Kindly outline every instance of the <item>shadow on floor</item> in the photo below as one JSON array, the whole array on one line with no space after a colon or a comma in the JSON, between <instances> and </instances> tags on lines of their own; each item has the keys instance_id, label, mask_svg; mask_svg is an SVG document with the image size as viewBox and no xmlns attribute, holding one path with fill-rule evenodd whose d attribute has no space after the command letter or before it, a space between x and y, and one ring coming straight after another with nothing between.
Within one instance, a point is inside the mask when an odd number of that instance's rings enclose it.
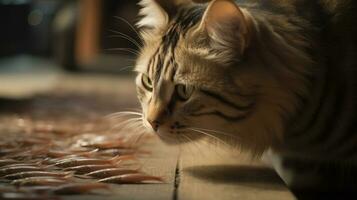
<instances>
[{"instance_id":1,"label":"shadow on floor","mask_svg":"<svg viewBox=\"0 0 357 200\"><path fill-rule=\"evenodd\" d=\"M260 189L273 190L285 190L286 188L283 182L273 169L268 168L264 167L250 166L228 165L210 165L206 166L198 166L188 167L182 170L194 177L213 183L238 184L244 186L251 187L255 187Z\"/></svg>"}]
</instances>

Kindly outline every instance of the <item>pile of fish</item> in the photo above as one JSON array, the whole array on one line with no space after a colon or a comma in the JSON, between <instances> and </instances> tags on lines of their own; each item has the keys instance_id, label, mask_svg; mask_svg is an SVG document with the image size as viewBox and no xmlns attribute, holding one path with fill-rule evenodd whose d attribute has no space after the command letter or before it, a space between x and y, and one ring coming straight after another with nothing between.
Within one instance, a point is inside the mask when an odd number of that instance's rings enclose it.
<instances>
[{"instance_id":1,"label":"pile of fish","mask_svg":"<svg viewBox=\"0 0 357 200\"><path fill-rule=\"evenodd\" d=\"M131 138L124 134L100 133L68 133L54 130L50 128L36 128L22 132L20 131L4 133L0 133L0 198L4 199L9 198L40 199L40 197L54 197L57 195L86 194L110 191L111 187L108 183L117 184L152 183L163 182L162 178L146 174L142 171L142 167L136 158L149 153L138 148L140 145Z\"/></svg>"}]
</instances>

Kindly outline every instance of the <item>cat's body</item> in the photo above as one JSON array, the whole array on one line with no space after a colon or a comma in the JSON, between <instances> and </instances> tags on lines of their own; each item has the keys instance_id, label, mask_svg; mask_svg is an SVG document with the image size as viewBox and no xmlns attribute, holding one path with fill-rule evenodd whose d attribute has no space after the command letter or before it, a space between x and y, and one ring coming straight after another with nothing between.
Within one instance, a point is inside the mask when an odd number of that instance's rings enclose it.
<instances>
[{"instance_id":1,"label":"cat's body","mask_svg":"<svg viewBox=\"0 0 357 200\"><path fill-rule=\"evenodd\" d=\"M199 4L186 0L167 1L153 0L142 0L144 18L138 24L144 28L143 37L145 44L138 60L136 69L139 73L137 80L139 98L142 104L145 124L169 142L176 142L185 138L194 140L208 134L235 146L251 150L257 156L270 149L281 161L276 167L285 180L292 185L302 185L307 182L311 185L320 185L325 180L300 180L304 172L310 176L319 174L319 169L332 167L342 174L346 172L346 165L352 174L356 172L357 162L357 74L357 26L354 25L357 18L357 2L352 0L323 0L319 1L303 0L269 0L265 1L251 0L217 0L207 4ZM349 184L355 180L340 178L339 184ZM287 172L294 172L290 177Z\"/></svg>"}]
</instances>

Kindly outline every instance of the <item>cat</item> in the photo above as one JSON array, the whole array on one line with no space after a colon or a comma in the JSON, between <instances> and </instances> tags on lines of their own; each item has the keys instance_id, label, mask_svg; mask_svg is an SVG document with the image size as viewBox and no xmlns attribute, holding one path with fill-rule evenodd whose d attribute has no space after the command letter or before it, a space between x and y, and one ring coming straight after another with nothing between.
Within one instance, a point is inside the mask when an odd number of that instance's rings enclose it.
<instances>
[{"instance_id":1,"label":"cat","mask_svg":"<svg viewBox=\"0 0 357 200\"><path fill-rule=\"evenodd\" d=\"M141 0L141 19L138 23L144 43L137 60L135 70L137 74L136 80L138 98L142 107L144 125L166 142L171 144L197 140L203 137L211 137L229 144L233 147L245 149L251 152L253 156L260 156L268 152L271 156L277 171L288 185L296 188L333 187L339 185L343 188L352 183L356 185L355 178L348 179L341 176L349 169L350 174L356 174L357 156L357 90L356 86L357 52L357 2L352 0L268 0L264 1L252 0L214 0L210 2L186 0ZM332 171L336 173L333 181L324 176Z\"/></svg>"}]
</instances>

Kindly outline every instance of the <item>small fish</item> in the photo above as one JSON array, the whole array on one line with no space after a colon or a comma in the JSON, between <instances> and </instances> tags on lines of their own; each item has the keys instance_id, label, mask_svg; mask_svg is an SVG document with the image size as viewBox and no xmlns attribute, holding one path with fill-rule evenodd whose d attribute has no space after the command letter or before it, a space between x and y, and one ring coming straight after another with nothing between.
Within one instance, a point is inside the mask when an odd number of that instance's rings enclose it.
<instances>
[{"instance_id":1,"label":"small fish","mask_svg":"<svg viewBox=\"0 0 357 200\"><path fill-rule=\"evenodd\" d=\"M64 178L60 178L56 177L57 178L44 176L42 177L32 177L20 179L15 180L10 183L17 186L55 186L64 184L68 182L69 181Z\"/></svg>"},{"instance_id":2,"label":"small fish","mask_svg":"<svg viewBox=\"0 0 357 200\"><path fill-rule=\"evenodd\" d=\"M72 167L66 168L63 170L68 171L73 171L77 174L84 174L99 170L103 169L112 168L116 166L108 164L104 164L102 165L83 165Z\"/></svg>"},{"instance_id":3,"label":"small fish","mask_svg":"<svg viewBox=\"0 0 357 200\"><path fill-rule=\"evenodd\" d=\"M110 189L109 185L101 183L72 183L74 184L70 184L62 185L52 189L50 192L54 194L61 195L67 195L82 194L90 192L90 191L102 189L108 190Z\"/></svg>"},{"instance_id":4,"label":"small fish","mask_svg":"<svg viewBox=\"0 0 357 200\"><path fill-rule=\"evenodd\" d=\"M86 158L72 158L63 160L58 162L53 165L55 166L65 168L78 166L83 165L95 165L112 164L114 165L124 160L130 159L128 156L117 156L110 159L104 159ZM131 158L131 159L135 159L134 158L132 155Z\"/></svg>"},{"instance_id":5,"label":"small fish","mask_svg":"<svg viewBox=\"0 0 357 200\"><path fill-rule=\"evenodd\" d=\"M108 150L103 150L99 152L102 155L116 156L117 155L130 155L137 154L135 155L151 154L151 152L146 150L130 149L106 149Z\"/></svg>"},{"instance_id":6,"label":"small fish","mask_svg":"<svg viewBox=\"0 0 357 200\"><path fill-rule=\"evenodd\" d=\"M123 174L125 175L114 176L98 180L98 182L111 183L123 184L126 183L143 183L149 181L156 181L163 182L163 179L159 177L155 176L152 176L139 173L134 173L136 174Z\"/></svg>"},{"instance_id":7,"label":"small fish","mask_svg":"<svg viewBox=\"0 0 357 200\"><path fill-rule=\"evenodd\" d=\"M91 172L87 174L84 175L89 176L90 176L103 179L104 178L105 178L122 175L127 174L134 174L139 173L139 171L134 169L130 169L112 168L107 168L109 169L104 169Z\"/></svg>"},{"instance_id":8,"label":"small fish","mask_svg":"<svg viewBox=\"0 0 357 200\"><path fill-rule=\"evenodd\" d=\"M107 149L126 149L130 148L129 146L123 143L123 141L119 140L117 141L112 141L97 143L92 143L80 145L83 147L90 148L97 148L102 150Z\"/></svg>"},{"instance_id":9,"label":"small fish","mask_svg":"<svg viewBox=\"0 0 357 200\"><path fill-rule=\"evenodd\" d=\"M3 167L8 165L21 163L21 162L16 160L10 159L3 159L5 160L0 160L0 167Z\"/></svg>"},{"instance_id":10,"label":"small fish","mask_svg":"<svg viewBox=\"0 0 357 200\"><path fill-rule=\"evenodd\" d=\"M39 165L35 163L14 163L16 164L12 164L6 165L0 168L0 170L4 169L5 168L14 167L27 166L31 166L38 167Z\"/></svg>"},{"instance_id":11,"label":"small fish","mask_svg":"<svg viewBox=\"0 0 357 200\"><path fill-rule=\"evenodd\" d=\"M37 171L30 171L26 172L21 172L13 174L10 174L3 177L2 178L10 180L14 180L19 179L33 177L40 177L44 176L51 177L68 177L73 173L71 172L55 172Z\"/></svg>"},{"instance_id":12,"label":"small fish","mask_svg":"<svg viewBox=\"0 0 357 200\"><path fill-rule=\"evenodd\" d=\"M87 152L89 151L79 151L75 152L71 151L63 151L49 150L46 155L52 158L58 158L69 157L78 156L89 157L93 155L95 153L99 151L99 149L94 149L94 150Z\"/></svg>"},{"instance_id":13,"label":"small fish","mask_svg":"<svg viewBox=\"0 0 357 200\"><path fill-rule=\"evenodd\" d=\"M34 171L43 171L43 169L39 167L33 166L17 166L13 167L10 167L4 168L0 170L0 176L4 176L9 174L20 173L18 172Z\"/></svg>"}]
</instances>

